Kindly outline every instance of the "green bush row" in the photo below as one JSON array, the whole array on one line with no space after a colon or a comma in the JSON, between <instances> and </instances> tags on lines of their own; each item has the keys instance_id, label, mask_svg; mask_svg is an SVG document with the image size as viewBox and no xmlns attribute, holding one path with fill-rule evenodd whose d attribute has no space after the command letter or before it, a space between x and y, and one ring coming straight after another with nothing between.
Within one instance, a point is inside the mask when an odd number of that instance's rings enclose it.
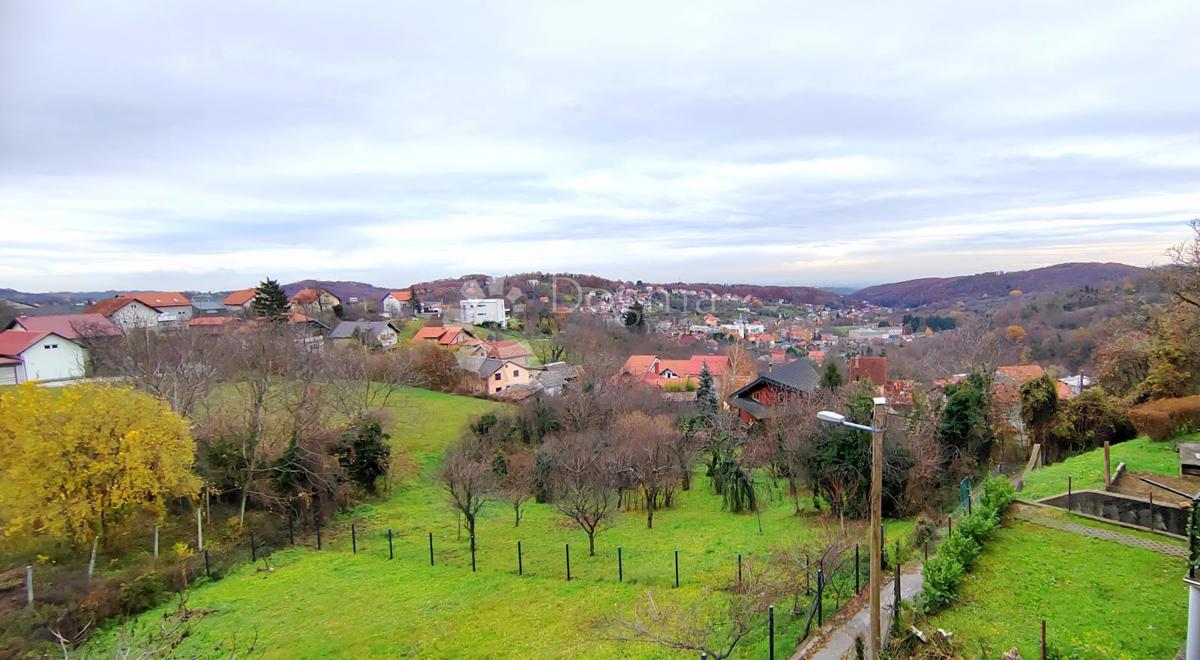
<instances>
[{"instance_id":1,"label":"green bush row","mask_svg":"<svg viewBox=\"0 0 1200 660\"><path fill-rule=\"evenodd\" d=\"M965 517L954 527L953 531L934 556L925 564L923 589L918 605L922 612L931 614L949 605L953 598L962 579L982 552L983 543L999 524L1001 514L1016 497L1016 491L1006 477L996 476L985 481L978 508L972 514Z\"/></svg>"}]
</instances>

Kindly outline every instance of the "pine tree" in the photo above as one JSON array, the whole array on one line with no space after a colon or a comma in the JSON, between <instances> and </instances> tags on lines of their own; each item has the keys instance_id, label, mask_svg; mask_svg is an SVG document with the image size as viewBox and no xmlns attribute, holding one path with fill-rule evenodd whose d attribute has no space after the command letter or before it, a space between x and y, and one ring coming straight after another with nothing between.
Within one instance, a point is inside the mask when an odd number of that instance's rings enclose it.
<instances>
[{"instance_id":1,"label":"pine tree","mask_svg":"<svg viewBox=\"0 0 1200 660\"><path fill-rule=\"evenodd\" d=\"M709 419L715 418L719 410L718 398L713 379L706 362L702 367L697 392L697 406L699 415Z\"/></svg>"},{"instance_id":2,"label":"pine tree","mask_svg":"<svg viewBox=\"0 0 1200 660\"><path fill-rule=\"evenodd\" d=\"M644 308L641 303L636 301L626 309L623 315L623 325L632 332L641 333L645 332L646 328L646 322Z\"/></svg>"},{"instance_id":3,"label":"pine tree","mask_svg":"<svg viewBox=\"0 0 1200 660\"><path fill-rule=\"evenodd\" d=\"M833 361L828 361L826 365L821 377L820 386L831 391L842 385L843 381L842 375Z\"/></svg>"},{"instance_id":4,"label":"pine tree","mask_svg":"<svg viewBox=\"0 0 1200 660\"><path fill-rule=\"evenodd\" d=\"M255 296L252 304L256 315L262 317L275 320L280 320L286 317L289 309L288 299L283 289L276 280L267 278L257 287Z\"/></svg>"}]
</instances>

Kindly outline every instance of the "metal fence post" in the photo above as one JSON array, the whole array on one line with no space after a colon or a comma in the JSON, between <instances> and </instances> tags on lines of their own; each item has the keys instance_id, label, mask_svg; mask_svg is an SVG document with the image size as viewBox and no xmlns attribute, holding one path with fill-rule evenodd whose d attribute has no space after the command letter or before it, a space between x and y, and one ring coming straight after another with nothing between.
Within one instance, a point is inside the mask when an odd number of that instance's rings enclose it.
<instances>
[{"instance_id":1,"label":"metal fence post","mask_svg":"<svg viewBox=\"0 0 1200 660\"><path fill-rule=\"evenodd\" d=\"M860 593L860 545L856 543L855 548L855 594Z\"/></svg>"},{"instance_id":2,"label":"metal fence post","mask_svg":"<svg viewBox=\"0 0 1200 660\"><path fill-rule=\"evenodd\" d=\"M774 606L770 605L768 609L769 642L769 660L774 660L775 656L775 634L774 611Z\"/></svg>"},{"instance_id":3,"label":"metal fence post","mask_svg":"<svg viewBox=\"0 0 1200 660\"><path fill-rule=\"evenodd\" d=\"M393 560L394 558L393 535L393 531L389 527L388 532L389 560Z\"/></svg>"},{"instance_id":4,"label":"metal fence post","mask_svg":"<svg viewBox=\"0 0 1200 660\"><path fill-rule=\"evenodd\" d=\"M357 554L356 530L356 526L352 522L350 526L352 535L352 554Z\"/></svg>"},{"instance_id":5,"label":"metal fence post","mask_svg":"<svg viewBox=\"0 0 1200 660\"><path fill-rule=\"evenodd\" d=\"M256 553L256 545L253 532L251 531L249 534L249 539L251 554L252 563L256 561L257 558Z\"/></svg>"},{"instance_id":6,"label":"metal fence post","mask_svg":"<svg viewBox=\"0 0 1200 660\"><path fill-rule=\"evenodd\" d=\"M27 565L25 572L26 591L27 601L27 606L32 607L34 602L33 570L32 565Z\"/></svg>"},{"instance_id":7,"label":"metal fence post","mask_svg":"<svg viewBox=\"0 0 1200 660\"><path fill-rule=\"evenodd\" d=\"M294 537L293 522L292 517L290 511L287 516L288 530L289 545L294 545Z\"/></svg>"},{"instance_id":8,"label":"metal fence post","mask_svg":"<svg viewBox=\"0 0 1200 660\"><path fill-rule=\"evenodd\" d=\"M623 550L621 546L618 546L618 574L619 582L623 582Z\"/></svg>"},{"instance_id":9,"label":"metal fence post","mask_svg":"<svg viewBox=\"0 0 1200 660\"><path fill-rule=\"evenodd\" d=\"M434 564L434 554L433 537L432 532L428 532L429 551L430 565L433 566Z\"/></svg>"},{"instance_id":10,"label":"metal fence post","mask_svg":"<svg viewBox=\"0 0 1200 660\"><path fill-rule=\"evenodd\" d=\"M570 563L569 542L565 546L566 568L566 580L569 581L571 580L570 567Z\"/></svg>"},{"instance_id":11,"label":"metal fence post","mask_svg":"<svg viewBox=\"0 0 1200 660\"><path fill-rule=\"evenodd\" d=\"M518 575L523 575L523 562L522 543L519 539L517 543L518 557Z\"/></svg>"},{"instance_id":12,"label":"metal fence post","mask_svg":"<svg viewBox=\"0 0 1200 660\"><path fill-rule=\"evenodd\" d=\"M211 571L210 567L209 554L207 549L203 551L205 574L206 578L211 579Z\"/></svg>"},{"instance_id":13,"label":"metal fence post","mask_svg":"<svg viewBox=\"0 0 1200 660\"><path fill-rule=\"evenodd\" d=\"M1072 504L1073 487L1072 484L1072 477L1068 475L1068 487L1067 510L1071 512Z\"/></svg>"},{"instance_id":14,"label":"metal fence post","mask_svg":"<svg viewBox=\"0 0 1200 660\"><path fill-rule=\"evenodd\" d=\"M1040 654L1041 660L1046 660L1047 656L1046 627L1046 621L1042 618L1041 623Z\"/></svg>"},{"instance_id":15,"label":"metal fence post","mask_svg":"<svg viewBox=\"0 0 1200 660\"><path fill-rule=\"evenodd\" d=\"M679 570L679 553L677 549L674 552L675 578L675 586L677 589L680 585Z\"/></svg>"},{"instance_id":16,"label":"metal fence post","mask_svg":"<svg viewBox=\"0 0 1200 660\"><path fill-rule=\"evenodd\" d=\"M472 572L476 572L476 548L474 542L472 542L470 547L471 557L471 566ZM472 535L472 540L474 538Z\"/></svg>"},{"instance_id":17,"label":"metal fence post","mask_svg":"<svg viewBox=\"0 0 1200 660\"><path fill-rule=\"evenodd\" d=\"M824 578L823 569L818 569L817 576L817 615L818 627L823 626L823 594Z\"/></svg>"},{"instance_id":18,"label":"metal fence post","mask_svg":"<svg viewBox=\"0 0 1200 660\"><path fill-rule=\"evenodd\" d=\"M316 537L317 549L320 550L322 549L321 536L321 532L320 517L318 512L315 517Z\"/></svg>"},{"instance_id":19,"label":"metal fence post","mask_svg":"<svg viewBox=\"0 0 1200 660\"><path fill-rule=\"evenodd\" d=\"M741 553L738 553L738 585L740 586L742 582L743 578L743 558Z\"/></svg>"}]
</instances>

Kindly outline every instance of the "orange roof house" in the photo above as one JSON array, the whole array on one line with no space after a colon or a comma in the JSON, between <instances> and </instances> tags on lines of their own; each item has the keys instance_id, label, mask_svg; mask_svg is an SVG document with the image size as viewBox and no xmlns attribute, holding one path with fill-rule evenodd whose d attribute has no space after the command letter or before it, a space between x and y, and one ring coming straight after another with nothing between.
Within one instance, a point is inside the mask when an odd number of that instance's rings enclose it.
<instances>
[{"instance_id":1,"label":"orange roof house","mask_svg":"<svg viewBox=\"0 0 1200 660\"><path fill-rule=\"evenodd\" d=\"M867 380L877 387L883 388L888 383L887 372L887 359L883 357L854 356L850 359L849 372L849 381L853 383L859 380Z\"/></svg>"},{"instance_id":2,"label":"orange roof house","mask_svg":"<svg viewBox=\"0 0 1200 660\"><path fill-rule=\"evenodd\" d=\"M149 307L156 309L161 309L167 307L190 307L191 303L190 299L180 293L174 292L140 292L136 293L119 293L116 298L127 298L135 300Z\"/></svg>"},{"instance_id":3,"label":"orange roof house","mask_svg":"<svg viewBox=\"0 0 1200 660\"><path fill-rule=\"evenodd\" d=\"M222 301L226 307L243 307L252 302L257 294L257 288L251 288L231 292Z\"/></svg>"},{"instance_id":4,"label":"orange roof house","mask_svg":"<svg viewBox=\"0 0 1200 660\"><path fill-rule=\"evenodd\" d=\"M729 357L721 355L710 356L696 355L686 359L661 359L654 355L631 355L618 372L618 378L633 382L642 382L662 387L668 382L680 379L698 382L702 371L706 365L711 376L715 379L723 377L730 366Z\"/></svg>"},{"instance_id":5,"label":"orange roof house","mask_svg":"<svg viewBox=\"0 0 1200 660\"><path fill-rule=\"evenodd\" d=\"M460 326L428 326L420 329L409 342L415 344L428 343L443 346L455 346L464 344L475 337L470 331Z\"/></svg>"}]
</instances>

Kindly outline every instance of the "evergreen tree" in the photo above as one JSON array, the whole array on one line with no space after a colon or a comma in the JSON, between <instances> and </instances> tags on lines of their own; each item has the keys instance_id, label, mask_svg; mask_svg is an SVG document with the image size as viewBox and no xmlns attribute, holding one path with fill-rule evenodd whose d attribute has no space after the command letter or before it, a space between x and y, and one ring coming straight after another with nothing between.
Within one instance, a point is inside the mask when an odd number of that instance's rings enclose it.
<instances>
[{"instance_id":1,"label":"evergreen tree","mask_svg":"<svg viewBox=\"0 0 1200 660\"><path fill-rule=\"evenodd\" d=\"M262 317L274 320L281 320L285 318L289 310L289 305L287 296L283 289L276 280L267 278L257 287L252 306L256 315Z\"/></svg>"},{"instance_id":2,"label":"evergreen tree","mask_svg":"<svg viewBox=\"0 0 1200 660\"><path fill-rule=\"evenodd\" d=\"M699 415L710 420L716 417L719 411L719 402L714 382L706 362L701 370L696 400Z\"/></svg>"},{"instance_id":3,"label":"evergreen tree","mask_svg":"<svg viewBox=\"0 0 1200 660\"><path fill-rule=\"evenodd\" d=\"M825 363L825 368L821 377L820 386L831 391L836 389L843 384L843 378L835 363L831 360Z\"/></svg>"},{"instance_id":4,"label":"evergreen tree","mask_svg":"<svg viewBox=\"0 0 1200 660\"><path fill-rule=\"evenodd\" d=\"M626 309L623 315L623 323L626 328L633 332L644 333L646 328L646 323L644 309L643 305L639 302L635 302Z\"/></svg>"},{"instance_id":5,"label":"evergreen tree","mask_svg":"<svg viewBox=\"0 0 1200 660\"><path fill-rule=\"evenodd\" d=\"M365 417L357 420L354 424L343 431L339 444L333 448L333 454L343 469L347 478L371 493L376 491L375 484L378 478L386 474L390 464L390 448L387 442L390 438L378 421Z\"/></svg>"},{"instance_id":6,"label":"evergreen tree","mask_svg":"<svg viewBox=\"0 0 1200 660\"><path fill-rule=\"evenodd\" d=\"M421 306L421 302L418 296L415 286L410 286L411 303L414 313L422 313L423 310Z\"/></svg>"}]
</instances>

